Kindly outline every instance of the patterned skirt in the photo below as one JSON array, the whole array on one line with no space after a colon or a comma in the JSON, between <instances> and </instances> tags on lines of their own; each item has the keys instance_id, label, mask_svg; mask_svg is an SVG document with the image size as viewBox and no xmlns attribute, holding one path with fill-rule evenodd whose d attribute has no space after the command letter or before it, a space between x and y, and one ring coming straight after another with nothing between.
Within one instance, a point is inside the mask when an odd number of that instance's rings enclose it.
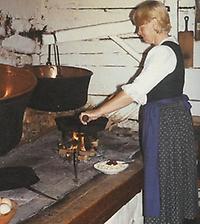
<instances>
[{"instance_id":1,"label":"patterned skirt","mask_svg":"<svg viewBox=\"0 0 200 224\"><path fill-rule=\"evenodd\" d=\"M185 109L183 102L178 102L165 105L160 105L159 111L160 111L159 125L158 158L158 163L160 203L160 215L157 217L153 217L145 216L145 224L182 224L184 219L192 219L196 216L198 208L197 174L196 165L196 150L194 140L194 135L190 111ZM145 151L144 156L145 158ZM145 191L144 196L145 198Z\"/></svg>"}]
</instances>

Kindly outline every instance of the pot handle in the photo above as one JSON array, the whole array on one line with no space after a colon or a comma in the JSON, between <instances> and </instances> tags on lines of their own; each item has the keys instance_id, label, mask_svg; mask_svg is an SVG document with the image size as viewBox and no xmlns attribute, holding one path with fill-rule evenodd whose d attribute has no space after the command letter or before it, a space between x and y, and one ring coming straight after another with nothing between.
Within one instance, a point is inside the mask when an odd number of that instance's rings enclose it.
<instances>
[{"instance_id":1,"label":"pot handle","mask_svg":"<svg viewBox=\"0 0 200 224\"><path fill-rule=\"evenodd\" d=\"M51 44L49 44L48 47L48 56L47 60L46 65L52 65L51 60Z\"/></svg>"},{"instance_id":2,"label":"pot handle","mask_svg":"<svg viewBox=\"0 0 200 224\"><path fill-rule=\"evenodd\" d=\"M55 61L55 65L57 68L58 73L57 76L60 76L61 74L61 68L59 55L59 51L57 43L57 41L55 33L53 33L54 38L55 40L55 44L54 42L53 46ZM51 60L51 44L49 44L48 47L48 56L47 60L46 65L52 65Z\"/></svg>"},{"instance_id":3,"label":"pot handle","mask_svg":"<svg viewBox=\"0 0 200 224\"><path fill-rule=\"evenodd\" d=\"M61 76L61 68L59 55L59 51L57 43L57 40L55 32L53 34L55 42L54 45L54 52L55 60L55 64L57 68L58 72L57 76Z\"/></svg>"}]
</instances>

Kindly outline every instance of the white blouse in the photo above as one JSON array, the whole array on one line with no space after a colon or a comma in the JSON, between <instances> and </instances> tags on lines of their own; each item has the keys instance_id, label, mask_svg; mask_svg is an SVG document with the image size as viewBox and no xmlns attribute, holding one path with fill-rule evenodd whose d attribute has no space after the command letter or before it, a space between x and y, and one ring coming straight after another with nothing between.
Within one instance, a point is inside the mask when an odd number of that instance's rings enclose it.
<instances>
[{"instance_id":1,"label":"white blouse","mask_svg":"<svg viewBox=\"0 0 200 224\"><path fill-rule=\"evenodd\" d=\"M122 88L126 94L133 98L133 100L139 104L143 104L142 105L146 104L147 100L147 94L163 79L170 73L175 69L177 61L176 56L173 50L169 47L165 45L160 45L164 42L167 41L171 41L177 43L176 39L173 37L168 37L167 39L163 40L160 44L155 46L149 51L145 60L144 66L140 74L139 75L132 83L128 84L122 86Z\"/></svg>"}]
</instances>

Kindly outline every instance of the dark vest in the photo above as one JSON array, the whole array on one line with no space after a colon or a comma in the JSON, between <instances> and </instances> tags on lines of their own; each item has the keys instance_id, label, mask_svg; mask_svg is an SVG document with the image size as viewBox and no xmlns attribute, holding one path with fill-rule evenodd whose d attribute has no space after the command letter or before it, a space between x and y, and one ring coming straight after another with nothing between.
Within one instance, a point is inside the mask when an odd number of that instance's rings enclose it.
<instances>
[{"instance_id":1,"label":"dark vest","mask_svg":"<svg viewBox=\"0 0 200 224\"><path fill-rule=\"evenodd\" d=\"M167 42L163 42L162 45L165 45L171 48L175 52L177 60L177 64L174 71L173 72L169 74L154 87L147 95L147 102L149 102L162 99L175 97L180 96L183 92L183 90L185 75L184 63L182 53L179 45L175 43L170 41L165 41ZM159 65L157 66L161 66L163 65Z\"/></svg>"}]
</instances>

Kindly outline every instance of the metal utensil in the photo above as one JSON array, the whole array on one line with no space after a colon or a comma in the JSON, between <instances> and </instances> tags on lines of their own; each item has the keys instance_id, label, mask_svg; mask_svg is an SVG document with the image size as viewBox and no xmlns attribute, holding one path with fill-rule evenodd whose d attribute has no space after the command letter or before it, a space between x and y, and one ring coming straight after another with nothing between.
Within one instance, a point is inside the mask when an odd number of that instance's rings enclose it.
<instances>
[{"instance_id":1,"label":"metal utensil","mask_svg":"<svg viewBox=\"0 0 200 224\"><path fill-rule=\"evenodd\" d=\"M129 164L134 162L135 160L140 154L141 152L139 147L134 153L130 155L128 159L123 161L123 164Z\"/></svg>"}]
</instances>

